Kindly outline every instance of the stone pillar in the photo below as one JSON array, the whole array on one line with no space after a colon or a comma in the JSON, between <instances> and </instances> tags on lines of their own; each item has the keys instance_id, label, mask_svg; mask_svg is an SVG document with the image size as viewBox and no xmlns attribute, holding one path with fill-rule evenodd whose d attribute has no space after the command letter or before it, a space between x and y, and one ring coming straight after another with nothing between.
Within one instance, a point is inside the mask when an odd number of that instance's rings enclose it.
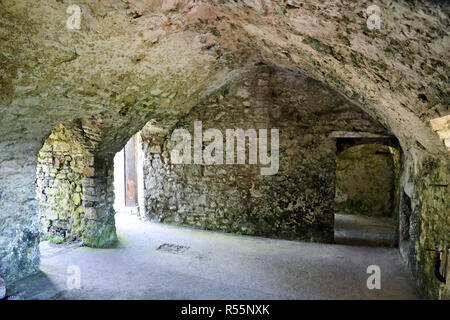
<instances>
[{"instance_id":1,"label":"stone pillar","mask_svg":"<svg viewBox=\"0 0 450 320\"><path fill-rule=\"evenodd\" d=\"M37 195L40 206L41 237L50 239L56 236L62 237L66 240L76 240L81 239L86 245L94 247L104 247L111 246L117 239L115 232L113 203L114 199L112 177L113 157L107 156L98 156L98 145L101 140L100 133L100 125L95 118L86 120L69 122L56 127L46 141L38 156L38 182Z\"/></svg>"},{"instance_id":2,"label":"stone pillar","mask_svg":"<svg viewBox=\"0 0 450 320\"><path fill-rule=\"evenodd\" d=\"M21 150L17 150L17 144L12 142L5 146L0 143L0 185L0 277L3 277L8 284L25 277L38 271L39 267L39 229L37 213L37 202L35 199L36 156L37 150L32 146L24 150L23 147L27 147L26 143L22 141Z\"/></svg>"},{"instance_id":3,"label":"stone pillar","mask_svg":"<svg viewBox=\"0 0 450 320\"><path fill-rule=\"evenodd\" d=\"M91 172L86 172L87 174L82 182L83 186L83 204L85 215L85 229L82 236L83 241L85 245L93 247L112 247L117 241L114 216L115 212L113 207L114 201L113 174L113 157L109 156L105 157L96 156L94 160L94 165Z\"/></svg>"},{"instance_id":4,"label":"stone pillar","mask_svg":"<svg viewBox=\"0 0 450 320\"><path fill-rule=\"evenodd\" d=\"M0 277L0 300L3 299L6 295L6 284L4 280Z\"/></svg>"},{"instance_id":5,"label":"stone pillar","mask_svg":"<svg viewBox=\"0 0 450 320\"><path fill-rule=\"evenodd\" d=\"M77 134L77 130L61 125L54 129L49 137L45 142L38 155L37 180L37 197L39 205L40 237L46 239L50 239L57 236L67 240L79 240L84 227L82 222L84 213L81 201L82 189L81 181L85 175L85 171L90 171L90 168L93 164L93 155L83 144L83 137Z\"/></svg>"}]
</instances>

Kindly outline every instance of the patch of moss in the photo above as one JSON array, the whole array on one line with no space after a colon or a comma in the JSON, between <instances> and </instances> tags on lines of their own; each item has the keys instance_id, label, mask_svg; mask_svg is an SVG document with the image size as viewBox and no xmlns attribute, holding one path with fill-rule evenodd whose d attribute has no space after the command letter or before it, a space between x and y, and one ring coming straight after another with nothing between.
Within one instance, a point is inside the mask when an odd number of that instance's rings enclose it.
<instances>
[{"instance_id":1,"label":"patch of moss","mask_svg":"<svg viewBox=\"0 0 450 320\"><path fill-rule=\"evenodd\" d=\"M216 27L213 27L209 29L209 32L215 36L219 38L221 37L221 35L219 31Z\"/></svg>"},{"instance_id":2,"label":"patch of moss","mask_svg":"<svg viewBox=\"0 0 450 320\"><path fill-rule=\"evenodd\" d=\"M92 233L86 232L83 235L83 240L84 244L90 247L102 248L106 248L114 246L117 242L117 236L115 228L113 225L107 225L103 226L98 226L101 230L98 229L93 231Z\"/></svg>"},{"instance_id":3,"label":"patch of moss","mask_svg":"<svg viewBox=\"0 0 450 320\"><path fill-rule=\"evenodd\" d=\"M48 240L49 241L52 243L57 244L62 244L64 241L65 240L64 237L60 236L57 235L57 236L50 237Z\"/></svg>"},{"instance_id":4,"label":"patch of moss","mask_svg":"<svg viewBox=\"0 0 450 320\"><path fill-rule=\"evenodd\" d=\"M350 46L351 44L351 43L348 37L341 33L338 34L338 39L340 39L345 45Z\"/></svg>"},{"instance_id":5,"label":"patch of moss","mask_svg":"<svg viewBox=\"0 0 450 320\"><path fill-rule=\"evenodd\" d=\"M355 23L356 21L356 17L353 13L347 12L345 12L343 17L343 21L347 23Z\"/></svg>"},{"instance_id":6,"label":"patch of moss","mask_svg":"<svg viewBox=\"0 0 450 320\"><path fill-rule=\"evenodd\" d=\"M282 7L278 5L275 5L275 10L277 14L282 16L282 15L286 14L287 11L286 8Z\"/></svg>"},{"instance_id":7,"label":"patch of moss","mask_svg":"<svg viewBox=\"0 0 450 320\"><path fill-rule=\"evenodd\" d=\"M318 40L314 38L308 36L307 38L303 39L303 43L307 44L317 51L322 53L331 55L333 52L333 51L332 47L328 46L329 45L324 44Z\"/></svg>"}]
</instances>

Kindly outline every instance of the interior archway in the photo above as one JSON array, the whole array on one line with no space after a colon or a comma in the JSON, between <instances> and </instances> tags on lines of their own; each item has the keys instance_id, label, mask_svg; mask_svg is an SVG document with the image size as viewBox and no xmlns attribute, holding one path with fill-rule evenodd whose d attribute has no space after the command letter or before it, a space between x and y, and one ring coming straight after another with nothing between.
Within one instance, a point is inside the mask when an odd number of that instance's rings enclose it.
<instances>
[{"instance_id":1,"label":"interior archway","mask_svg":"<svg viewBox=\"0 0 450 320\"><path fill-rule=\"evenodd\" d=\"M261 64L242 74L239 79L228 82L218 90L197 103L190 111L175 122L152 119L137 134L142 141L143 201L141 216L155 222L251 236L333 243L334 184L336 169L335 159L340 147L335 140L336 133L352 130L364 135L385 136L390 134L382 125L332 89L309 77L287 69ZM112 152L123 147L107 135L116 129L124 137L135 132L135 123L115 128L105 125L109 121L100 116L64 123L53 130L39 155L38 178L38 194L45 199L41 205L41 218L47 216L48 223L41 223L41 229L49 235L48 239L60 235L68 242L80 240L87 246L104 248L117 246L123 252L129 245L130 255L134 253L130 240L146 239L136 221L122 215L118 217L121 224L115 224ZM227 150L223 150L223 165L209 165L205 163L177 164L172 162L171 153L175 144L171 136L175 129L184 129L194 137L200 133L193 127L200 122L202 134L211 128L222 132L222 146L226 145L226 131L232 129L254 129L260 139L262 129L280 129L279 145L274 146L279 154L276 173L265 176L259 171L268 164L249 164L250 153L246 151L246 163L230 165L225 163ZM166 242L158 246L157 250L183 252L190 247L177 243ZM95 269L102 268L101 262L96 267L79 255L77 259ZM44 269L51 263L57 263L53 267L58 268L58 262L44 258ZM161 232L160 239L172 239ZM250 151L251 139L244 146ZM153 231L163 228L152 224ZM203 151L209 143L204 140ZM135 225L137 234L131 229Z\"/></svg>"},{"instance_id":2,"label":"interior archway","mask_svg":"<svg viewBox=\"0 0 450 320\"><path fill-rule=\"evenodd\" d=\"M128 139L152 119L169 131L181 125L190 126L182 120L196 112L200 114L217 101L208 101L229 84L241 79L255 67L276 66L287 71L277 80L286 81L306 74L316 79L317 91L324 84L339 93L339 101L349 100L385 130L397 138L404 154L399 193L408 203L400 213L400 221L408 221L408 240L400 241L400 251L427 297L447 297L448 289L435 282L432 267L432 256L423 249L449 244L446 219L448 176L448 150L428 122L436 118L444 120L438 132L445 132L447 73L444 39L448 8L443 4L426 2L409 5L394 3L387 5L383 17L386 28L370 33L365 26L365 7L355 2L333 3L321 10L307 2L302 9L279 2L279 10L238 2L223 3L207 2L183 3L140 2L111 0L97 3L79 1L85 22L79 30L71 32L61 27L66 19L66 3L37 1L30 5L23 1L1 2L2 54L0 65L2 71L0 101L0 165L0 255L2 275L10 284L35 272L39 263L38 240L38 204L35 198L36 156L48 134L56 125L79 119L93 119L98 123L97 144L93 167L95 179L89 187L99 188L99 205L111 204L110 175L113 155L123 147ZM105 206L97 208L91 236L93 245L104 246L112 232L110 207ZM310 239L330 239L331 213L327 211L323 219L312 219L306 214L305 224L319 226L299 231ZM309 126L306 138L311 146L331 147L333 139L314 126ZM300 197L332 201L330 190L314 186L313 191L305 190ZM302 110L288 109L289 120L302 122ZM332 154L317 166L319 171L330 172ZM405 17L412 17L419 25L411 31ZM241 189L258 196L257 189L244 185ZM314 118L319 121L326 113L312 112ZM283 99L276 90L272 90L273 99ZM270 229L273 221L268 218L263 229ZM321 183L330 176L314 176ZM338 125L348 126L347 131L355 131L344 121ZM304 208L312 212L313 200ZM202 102L204 109L193 109ZM409 32L414 32L414 42Z\"/></svg>"},{"instance_id":3,"label":"interior archway","mask_svg":"<svg viewBox=\"0 0 450 320\"><path fill-rule=\"evenodd\" d=\"M335 242L345 244L383 246L394 247L398 245L399 177L401 164L399 151L393 147L377 144L360 144L355 141L351 144L359 144L346 149L338 154L336 173ZM338 142L341 146L346 143Z\"/></svg>"}]
</instances>

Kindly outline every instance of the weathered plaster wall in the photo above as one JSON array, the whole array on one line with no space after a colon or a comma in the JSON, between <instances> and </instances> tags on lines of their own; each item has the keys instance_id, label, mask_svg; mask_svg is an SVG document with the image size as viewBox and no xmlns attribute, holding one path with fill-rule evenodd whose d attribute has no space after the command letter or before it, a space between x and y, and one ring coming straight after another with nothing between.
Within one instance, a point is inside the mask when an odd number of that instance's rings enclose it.
<instances>
[{"instance_id":1,"label":"weathered plaster wall","mask_svg":"<svg viewBox=\"0 0 450 320\"><path fill-rule=\"evenodd\" d=\"M393 156L387 146L372 144L353 147L346 150L339 154L337 158L336 181L336 204L335 208L337 213L366 215L369 216L375 216L392 217L394 212L395 192L395 180L396 176Z\"/></svg>"},{"instance_id":2,"label":"weathered plaster wall","mask_svg":"<svg viewBox=\"0 0 450 320\"><path fill-rule=\"evenodd\" d=\"M148 217L162 222L196 226L200 228L253 235L328 242L333 242L333 210L334 200L336 144L329 136L334 130L371 132L386 134L386 130L357 107L348 102L337 93L312 79L287 70L270 67L259 67L251 71L220 94L193 109L189 115L177 124L175 128L185 128L193 134L194 121L203 121L203 130L218 129L223 133L225 147L226 129L279 129L279 170L276 175L262 176L260 172L261 165L249 165L248 156L245 165L174 165L168 156L175 143L171 142L167 130L158 130L150 124L142 132L146 157L144 164L146 207Z\"/></svg>"}]
</instances>

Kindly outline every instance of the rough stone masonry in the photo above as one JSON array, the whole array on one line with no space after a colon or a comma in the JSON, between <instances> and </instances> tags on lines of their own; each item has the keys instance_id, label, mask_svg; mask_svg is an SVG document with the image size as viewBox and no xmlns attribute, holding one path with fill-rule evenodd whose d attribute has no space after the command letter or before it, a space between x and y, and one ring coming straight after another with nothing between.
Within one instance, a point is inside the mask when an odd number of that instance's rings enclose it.
<instances>
[{"instance_id":1,"label":"rough stone masonry","mask_svg":"<svg viewBox=\"0 0 450 320\"><path fill-rule=\"evenodd\" d=\"M253 69L194 109L174 127L183 128L194 134L194 121L202 121L203 129L213 128L223 132L229 129L241 128L245 130L253 128L270 130L277 127L280 131L279 150L280 167L276 175L261 175L262 164L249 164L249 140L246 141L246 164L228 164L216 165L196 164L188 165L172 163L170 152L176 143L164 129L150 123L142 131L145 154L144 164L145 214L151 219L163 222L194 226L206 229L252 235L325 242L333 242L336 145L335 140L329 136L335 130L368 132L388 135L386 129L357 107L314 79L284 69L262 66Z\"/></svg>"},{"instance_id":2,"label":"rough stone masonry","mask_svg":"<svg viewBox=\"0 0 450 320\"><path fill-rule=\"evenodd\" d=\"M263 181L251 169L229 167L219 176L208 176L208 169L198 166L178 167L166 162L165 154L171 147L157 134L144 135L152 143L161 140L161 152L147 152L147 170L153 166L159 175L153 173L155 180L168 173L165 193L147 196L148 216L184 224L178 212L191 196L196 202L186 207L186 223L236 232L295 237L319 241L331 241L329 203L332 199L333 146L325 134L339 127L372 129L374 124L397 138L401 147L400 194L400 252L426 297L448 299L450 288L434 279L433 258L425 249L450 244L449 197L448 109L449 41L449 4L443 1L378 1L382 13L380 29L367 29L367 2L346 0L289 2L280 0L254 1L111 0L99 1L77 0L72 2L81 8L80 30L66 29L68 3L61 1L0 0L0 259L2 276L9 284L36 272L39 266L39 203L36 197L37 188L61 186L64 208L46 229L83 237L90 246L102 246L115 242L112 179L112 158L125 144L128 139L151 121L159 130L171 132L176 127L190 128L193 119L221 128L247 124L252 127L258 122L281 128L280 174ZM36 185L39 152L50 135L55 128L79 127L66 137L85 137L78 124L94 120L96 125L93 160L86 160L87 172L80 172L76 155L42 156L38 166L50 168L42 185ZM295 92L293 84L282 79L288 73L290 79L315 79L317 84L305 89L323 90L323 97L313 92ZM242 214L219 203L217 209L203 203L203 195L239 204ZM264 71L244 81L242 77L255 67L266 65L279 72ZM235 98L239 87L248 90L250 106L245 114L245 98ZM275 211L260 211L265 200L259 194L277 200L266 205ZM55 214L51 204L41 213L40 217ZM204 215L194 216L193 207L203 208ZM43 190L41 198L51 196L56 190ZM315 97L318 101L300 101L302 97ZM69 188L67 174L75 177ZM175 192L180 200L166 198ZM299 178L306 179L302 186L297 182ZM81 207L75 195L81 194Z\"/></svg>"}]
</instances>

